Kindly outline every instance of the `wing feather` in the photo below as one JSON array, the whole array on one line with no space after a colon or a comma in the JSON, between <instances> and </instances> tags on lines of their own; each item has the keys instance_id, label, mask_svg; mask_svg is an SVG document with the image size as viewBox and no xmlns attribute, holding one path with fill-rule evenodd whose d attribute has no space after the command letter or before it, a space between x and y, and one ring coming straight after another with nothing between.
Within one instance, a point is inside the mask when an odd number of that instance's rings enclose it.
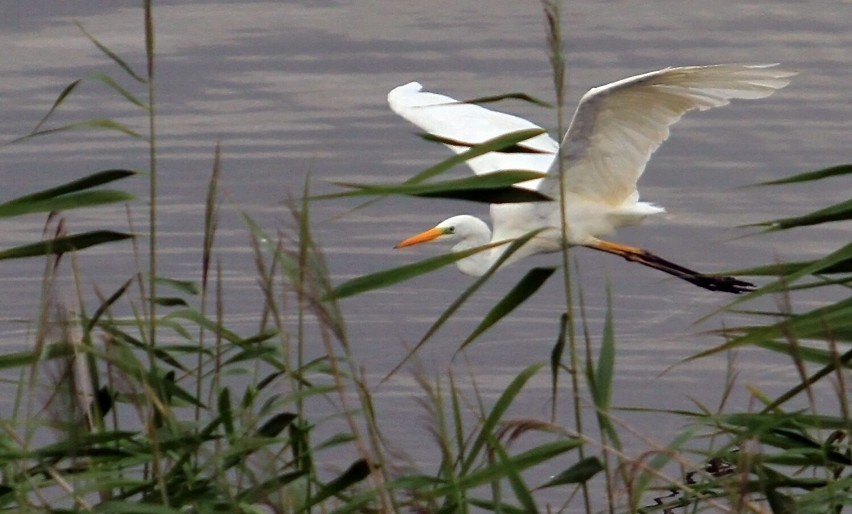
<instances>
[{"instance_id":1,"label":"wing feather","mask_svg":"<svg viewBox=\"0 0 852 514\"><path fill-rule=\"evenodd\" d=\"M388 102L393 111L426 132L446 140L456 141L464 145L445 145L456 153L461 153L473 146L508 133L526 129L541 128L537 125L517 116L490 110L475 104L460 102L448 96L423 91L420 83L412 82L393 89L388 95ZM522 142L519 146L533 150L532 153L491 152L482 156L466 161L475 173L480 175L503 170L529 170L544 173L549 170L558 150L558 143L546 133ZM535 190L539 180L526 182L522 185Z\"/></svg>"},{"instance_id":2,"label":"wing feather","mask_svg":"<svg viewBox=\"0 0 852 514\"><path fill-rule=\"evenodd\" d=\"M687 112L724 106L732 99L751 99L762 98L787 85L795 73L768 65L723 64L719 65L670 68L631 77L591 89L582 98L562 143L565 187L569 193L615 206L637 196L636 185L651 155L669 137L669 128ZM553 196L558 188L557 178L553 175L540 184L539 189L544 193Z\"/></svg>"}]
</instances>

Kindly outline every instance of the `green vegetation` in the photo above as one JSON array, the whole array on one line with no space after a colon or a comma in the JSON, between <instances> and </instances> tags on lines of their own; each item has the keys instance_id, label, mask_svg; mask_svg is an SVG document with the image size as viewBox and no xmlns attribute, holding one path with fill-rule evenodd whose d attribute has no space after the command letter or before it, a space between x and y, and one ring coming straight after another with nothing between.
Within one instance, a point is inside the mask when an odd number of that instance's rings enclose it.
<instances>
[{"instance_id":1,"label":"green vegetation","mask_svg":"<svg viewBox=\"0 0 852 514\"><path fill-rule=\"evenodd\" d=\"M852 334L852 244L809 262L781 262L737 273L771 277L765 285L730 304L753 323L719 329L719 345L690 359L718 359L743 346L785 355L799 380L777 397L751 390L758 407L744 412L724 407L735 383L735 370L720 378L718 410L697 404L693 411L661 412L687 425L667 446L631 456L621 442L628 432L611 400L618 351L616 323L609 309L601 335L591 334L585 323L583 298L565 249L561 273L551 268L534 268L488 312L469 336L457 342L459 351L478 340L553 276L565 278L565 311L553 324L560 329L549 358L520 371L495 400L463 387L453 370L434 379L416 374L438 464L434 469L404 468L387 445L371 391L353 354L338 299L388 286L447 265L460 256L443 256L333 285L311 228L309 190L293 209L296 233L274 237L247 215L242 216L254 243L255 269L263 300L262 324L253 333L239 334L224 325L222 269L216 257L220 162L217 147L207 195L200 276L192 283L158 275L155 80L155 37L150 2L144 2L147 70L140 74L86 31L82 32L116 65L119 77L91 76L149 116L149 132L142 136L116 120L94 119L46 129L58 107L73 97L79 80L66 87L33 132L8 144L69 130L113 130L148 145L151 163L145 172L111 169L0 204L0 217L49 215L42 239L0 251L0 259L39 257L45 261L37 327L28 350L0 353L0 370L17 381L17 396L5 400L0 425L0 510L11 512L122 512L145 513L230 512L595 512L712 512L839 513L852 504L852 455L848 390ZM53 296L60 260L85 259L87 247L130 244L147 238L147 255L134 254L139 269L119 287L90 298L79 284L77 306L65 307ZM481 200L487 195L517 195L510 185L530 178L525 173L509 173L484 181L429 181L468 158L536 135L512 134L436 165L401 185L363 185L344 195L412 194ZM132 201L128 193L103 187L140 175L149 177L149 234L104 230L67 234L61 212ZM550 373L551 419L515 419L508 414L531 378ZM847 201L806 215L759 224L766 231L797 230L852 218L852 206ZM564 87L557 7L546 5L557 98ZM411 352L425 344L492 275L488 273L470 285L436 320ZM849 180L852 164L804 174L767 187L790 187L807 180ZM767 294L778 300L777 313L741 308ZM804 292L820 304L800 313L790 298ZM572 426L560 424L556 405L574 405ZM817 399L814 388L827 382L835 397ZM308 359L307 347L324 349L322 357ZM593 405L595 416L584 419L580 405ZM508 247L510 253L526 241L523 237Z\"/></svg>"}]
</instances>

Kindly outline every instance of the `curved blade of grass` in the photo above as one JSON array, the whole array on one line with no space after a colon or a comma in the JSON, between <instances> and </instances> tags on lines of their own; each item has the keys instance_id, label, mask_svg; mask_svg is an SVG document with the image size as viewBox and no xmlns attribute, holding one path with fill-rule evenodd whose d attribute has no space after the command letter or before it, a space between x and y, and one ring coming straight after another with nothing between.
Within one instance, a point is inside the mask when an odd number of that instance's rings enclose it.
<instances>
[{"instance_id":1,"label":"curved blade of grass","mask_svg":"<svg viewBox=\"0 0 852 514\"><path fill-rule=\"evenodd\" d=\"M809 262L807 266L801 267L777 280L739 297L718 310L710 313L695 322L699 323L706 320L724 310L731 310L735 306L761 296L791 289L791 284L808 275L815 275L845 263L852 258L852 243L850 243L819 260ZM737 274L736 271L730 274Z\"/></svg>"},{"instance_id":2,"label":"curved blade of grass","mask_svg":"<svg viewBox=\"0 0 852 514\"><path fill-rule=\"evenodd\" d=\"M487 512L498 512L502 514L529 514L530 511L493 499L474 498L468 497L466 500L469 505L480 508Z\"/></svg>"},{"instance_id":3,"label":"curved blade of grass","mask_svg":"<svg viewBox=\"0 0 852 514\"><path fill-rule=\"evenodd\" d=\"M66 358L70 356L76 355L76 350L72 345L63 343L55 343L47 345L42 349L33 351L29 350L20 352L5 352L0 355L0 369L17 368L29 366L41 360L44 361L56 358Z\"/></svg>"},{"instance_id":4,"label":"curved blade of grass","mask_svg":"<svg viewBox=\"0 0 852 514\"><path fill-rule=\"evenodd\" d=\"M536 267L531 270L488 312L480 323L458 348L455 353L456 355L483 333L522 304L538 290L548 279L556 269L555 267L545 268Z\"/></svg>"},{"instance_id":5,"label":"curved blade of grass","mask_svg":"<svg viewBox=\"0 0 852 514\"><path fill-rule=\"evenodd\" d=\"M114 131L125 134L137 139L147 142L147 138L136 132L125 125L110 119L98 118L94 118L49 129L38 130L12 140L5 144L10 145L36 137L43 136L68 131L80 129L96 129Z\"/></svg>"},{"instance_id":6,"label":"curved blade of grass","mask_svg":"<svg viewBox=\"0 0 852 514\"><path fill-rule=\"evenodd\" d=\"M492 434L489 438L489 446L496 457L497 463L505 469L508 480L518 502L526 512L533 513L541 512L537 506L531 493L530 489L524 482L520 474L520 470L511 465L511 460L500 442Z\"/></svg>"},{"instance_id":7,"label":"curved blade of grass","mask_svg":"<svg viewBox=\"0 0 852 514\"><path fill-rule=\"evenodd\" d=\"M849 174L852 174L852 164L844 164L825 168L820 170L802 173L782 179L755 184L755 186L776 185L789 184L816 180Z\"/></svg>"},{"instance_id":8,"label":"curved blade of grass","mask_svg":"<svg viewBox=\"0 0 852 514\"><path fill-rule=\"evenodd\" d=\"M484 485L490 484L507 476L511 473L517 473L538 465L579 447L583 444L579 439L571 438L545 443L511 457L506 462L500 461L477 470L463 474L456 485L468 490ZM433 497L442 496L450 491L450 486L440 486L427 493Z\"/></svg>"},{"instance_id":9,"label":"curved blade of grass","mask_svg":"<svg viewBox=\"0 0 852 514\"><path fill-rule=\"evenodd\" d=\"M291 422L297 418L296 414L288 412L283 412L274 415L274 416L266 421L258 430L258 435L264 437L277 437Z\"/></svg>"},{"instance_id":10,"label":"curved blade of grass","mask_svg":"<svg viewBox=\"0 0 852 514\"><path fill-rule=\"evenodd\" d=\"M466 161L493 151L499 151L504 148L513 146L532 138L545 133L546 131L542 129L524 129L499 136L486 141L481 144L473 146L468 150L460 154L455 155L437 164L422 171L403 183L414 184L419 183L441 174Z\"/></svg>"},{"instance_id":11,"label":"curved blade of grass","mask_svg":"<svg viewBox=\"0 0 852 514\"><path fill-rule=\"evenodd\" d=\"M437 484L429 477L418 477L418 496L437 498L445 497L449 495L457 488L468 490L493 483L513 474L517 475L524 470L531 468L581 446L583 442L578 438L568 438L542 444L531 449L505 459L501 459L476 471L463 473L457 483L449 484ZM414 484L411 479L406 478L398 481L395 485L402 490L411 489ZM538 512L526 510L524 512ZM477 505L482 503L476 500Z\"/></svg>"},{"instance_id":12,"label":"curved blade of grass","mask_svg":"<svg viewBox=\"0 0 852 514\"><path fill-rule=\"evenodd\" d=\"M75 24L78 28L97 48L118 65L131 77L137 81L144 84L148 82L139 74L138 74L121 58L114 52L87 31L80 22L75 20Z\"/></svg>"},{"instance_id":13,"label":"curved blade of grass","mask_svg":"<svg viewBox=\"0 0 852 514\"><path fill-rule=\"evenodd\" d=\"M460 154L454 155L437 164L426 169L405 181L404 184L416 184L437 176L445 172L466 161L493 151L498 151L503 148L515 145L521 142L547 132L542 129L527 129L502 135L475 146ZM353 211L366 207L379 200L381 198L376 198L363 203L351 210Z\"/></svg>"},{"instance_id":14,"label":"curved blade of grass","mask_svg":"<svg viewBox=\"0 0 852 514\"><path fill-rule=\"evenodd\" d=\"M607 435L616 448L622 448L617 431L610 420L609 414L611 406L612 388L614 378L615 356L615 341L613 325L611 289L607 286L607 307L597 365L594 369L587 365L587 377L591 394L596 409L596 413L601 428Z\"/></svg>"},{"instance_id":15,"label":"curved blade of grass","mask_svg":"<svg viewBox=\"0 0 852 514\"><path fill-rule=\"evenodd\" d=\"M852 357L852 349L839 356L836 362L828 364L783 394L779 396L773 401L765 407L762 413L770 412L790 399L796 396L826 376L836 371L838 365L849 368Z\"/></svg>"},{"instance_id":16,"label":"curved blade of grass","mask_svg":"<svg viewBox=\"0 0 852 514\"><path fill-rule=\"evenodd\" d=\"M820 261L812 260L814 261L794 261L742 269L733 271L731 275L771 276L788 275L796 273L805 268L817 265ZM824 267L817 272L820 274L852 273L852 257L838 262L830 266Z\"/></svg>"},{"instance_id":17,"label":"curved blade of grass","mask_svg":"<svg viewBox=\"0 0 852 514\"><path fill-rule=\"evenodd\" d=\"M830 305L818 308L803 314L796 315L773 325L761 326L747 329L747 333L722 344L684 359L683 363L746 345L757 344L763 341L792 337L802 339L825 336L829 336L833 328L844 329L852 328L852 297Z\"/></svg>"},{"instance_id":18,"label":"curved blade of grass","mask_svg":"<svg viewBox=\"0 0 852 514\"><path fill-rule=\"evenodd\" d=\"M404 365L431 337L481 286L485 284L501 265L513 254L543 229L540 229L530 232L521 237L514 240L506 249L488 271L478 278L444 311L427 331L421 339L391 371L384 377L380 383L384 383ZM495 246L506 242L498 242L489 244ZM461 252L454 255L461 255Z\"/></svg>"},{"instance_id":19,"label":"curved blade of grass","mask_svg":"<svg viewBox=\"0 0 852 514\"><path fill-rule=\"evenodd\" d=\"M15 203L24 202L40 201L75 192L81 191L102 185L125 178L136 175L138 172L122 169L112 169L95 173L91 175L78 179L72 181L65 184L16 198L0 205L0 207Z\"/></svg>"},{"instance_id":20,"label":"curved blade of grass","mask_svg":"<svg viewBox=\"0 0 852 514\"><path fill-rule=\"evenodd\" d=\"M630 512L636 512L640 503L652 481L657 478L660 470L677 455L679 455L684 445L693 440L699 427L691 427L677 436L673 442L668 445L664 451L657 452L650 460L647 464L642 467L643 471L634 482L634 487L631 488L629 502Z\"/></svg>"},{"instance_id":21,"label":"curved blade of grass","mask_svg":"<svg viewBox=\"0 0 852 514\"><path fill-rule=\"evenodd\" d=\"M520 372L505 389L494 405L482 424L476 437L462 463L460 475L465 476L472 468L489 438L493 435L495 429L507 410L528 381L533 376L542 368L543 364L533 364ZM575 447L581 444L575 441Z\"/></svg>"},{"instance_id":22,"label":"curved blade of grass","mask_svg":"<svg viewBox=\"0 0 852 514\"><path fill-rule=\"evenodd\" d=\"M309 512L312 507L331 497L340 493L346 489L368 477L370 473L370 467L368 462L364 459L358 459L343 473L320 489L315 496L311 497L309 502L306 502L298 512Z\"/></svg>"},{"instance_id":23,"label":"curved blade of grass","mask_svg":"<svg viewBox=\"0 0 852 514\"><path fill-rule=\"evenodd\" d=\"M507 242L496 242L460 252L447 254L422 260L415 263L355 278L336 287L325 300L332 299L340 299L385 287L431 272L474 254L505 244Z\"/></svg>"},{"instance_id":24,"label":"curved blade of grass","mask_svg":"<svg viewBox=\"0 0 852 514\"><path fill-rule=\"evenodd\" d=\"M99 190L95 191L85 191L77 193L72 193L44 200L24 202L17 201L0 205L0 218L17 216L34 213L64 211L74 209L87 208L116 203L128 202L134 199L133 195L122 191L112 190Z\"/></svg>"},{"instance_id":25,"label":"curved blade of grass","mask_svg":"<svg viewBox=\"0 0 852 514\"><path fill-rule=\"evenodd\" d=\"M134 281L134 277L131 277L124 282L118 289L98 306L92 315L87 321L85 327L86 333L91 332L103 315L105 313L123 296Z\"/></svg>"},{"instance_id":26,"label":"curved blade of grass","mask_svg":"<svg viewBox=\"0 0 852 514\"><path fill-rule=\"evenodd\" d=\"M237 493L236 499L244 503L252 504L267 501L270 496L280 492L287 485L296 481L307 475L308 471L295 471L282 474L253 486L244 489ZM242 512L253 512L244 510Z\"/></svg>"},{"instance_id":27,"label":"curved blade of grass","mask_svg":"<svg viewBox=\"0 0 852 514\"><path fill-rule=\"evenodd\" d=\"M161 505L136 501L124 500L109 500L98 504L91 512L97 513L122 514L181 514L183 511L179 509L175 509Z\"/></svg>"},{"instance_id":28,"label":"curved blade of grass","mask_svg":"<svg viewBox=\"0 0 852 514\"><path fill-rule=\"evenodd\" d=\"M595 456L591 456L579 461L566 470L559 473L536 489L543 489L556 486L581 483L586 482L604 469L603 464L599 458Z\"/></svg>"},{"instance_id":29,"label":"curved blade of grass","mask_svg":"<svg viewBox=\"0 0 852 514\"><path fill-rule=\"evenodd\" d=\"M493 103L509 99L525 101L536 105L548 108L553 108L553 105L545 101L522 92L513 92L504 94L479 97L464 101L459 103L471 103L476 104Z\"/></svg>"},{"instance_id":30,"label":"curved blade of grass","mask_svg":"<svg viewBox=\"0 0 852 514\"><path fill-rule=\"evenodd\" d=\"M450 146L465 148L474 148L476 144L428 133L419 133L418 135L423 139L427 141L439 143ZM553 151L541 150L520 144L508 146L494 152L496 153L507 154L527 153L525 154L545 154L552 155Z\"/></svg>"},{"instance_id":31,"label":"curved blade of grass","mask_svg":"<svg viewBox=\"0 0 852 514\"><path fill-rule=\"evenodd\" d=\"M235 344L242 344L243 338L219 324L206 318L199 311L192 309L183 309L171 313L163 317L161 321L165 322L181 319L189 321L209 331L222 337L228 341Z\"/></svg>"},{"instance_id":32,"label":"curved blade of grass","mask_svg":"<svg viewBox=\"0 0 852 514\"><path fill-rule=\"evenodd\" d=\"M148 105L140 100L128 90L119 84L109 75L102 73L96 73L89 76L87 79L101 82L118 93L131 103L144 110L148 110Z\"/></svg>"},{"instance_id":33,"label":"curved blade of grass","mask_svg":"<svg viewBox=\"0 0 852 514\"><path fill-rule=\"evenodd\" d=\"M48 111L39 121L31 132L37 132L40 128L52 115L62 103L79 85L82 81L82 79L77 79L64 88L60 93ZM12 143L5 143L4 146Z\"/></svg>"},{"instance_id":34,"label":"curved blade of grass","mask_svg":"<svg viewBox=\"0 0 852 514\"><path fill-rule=\"evenodd\" d=\"M848 220L852 219L852 199L812 212L802 216L784 218L751 224L743 225L743 227L766 227L765 232L771 232L805 226Z\"/></svg>"},{"instance_id":35,"label":"curved blade of grass","mask_svg":"<svg viewBox=\"0 0 852 514\"><path fill-rule=\"evenodd\" d=\"M285 252L280 251L280 247L277 244L275 239L270 237L256 221L245 213L242 209L235 207L237 212L248 228L254 239L259 246L268 251L271 256L278 261L282 268L289 277L294 277L298 272L298 263L289 255Z\"/></svg>"},{"instance_id":36,"label":"curved blade of grass","mask_svg":"<svg viewBox=\"0 0 852 514\"><path fill-rule=\"evenodd\" d=\"M551 352L550 357L551 385L551 412L556 412L556 407L558 395L558 384L559 372L565 347L567 341L568 313L562 313L560 317L560 326L556 341Z\"/></svg>"},{"instance_id":37,"label":"curved blade of grass","mask_svg":"<svg viewBox=\"0 0 852 514\"><path fill-rule=\"evenodd\" d=\"M515 184L544 177L542 173L523 170L506 170L498 172L435 183L421 184L359 184L335 182L339 186L358 189L354 191L324 195L314 198L319 199L342 198L360 196L375 196L402 195L422 197L459 199L485 203L517 203L543 201L552 201L549 197L536 191L511 186Z\"/></svg>"},{"instance_id":38,"label":"curved blade of grass","mask_svg":"<svg viewBox=\"0 0 852 514\"><path fill-rule=\"evenodd\" d=\"M157 283L174 289L185 294L192 295L194 296L199 294L199 288L196 282L188 280L181 280L164 277L158 277L155 279Z\"/></svg>"},{"instance_id":39,"label":"curved blade of grass","mask_svg":"<svg viewBox=\"0 0 852 514\"><path fill-rule=\"evenodd\" d=\"M803 361L826 366L832 366L836 357L831 351L818 348L814 348L805 346L799 346L796 350L797 357ZM767 340L753 343L755 346L786 355L790 354L790 347L789 343L776 340ZM844 363L841 358L841 363L849 367L850 363ZM838 339L839 340L844 340L842 333ZM836 331L832 330L832 335L836 335Z\"/></svg>"},{"instance_id":40,"label":"curved blade of grass","mask_svg":"<svg viewBox=\"0 0 852 514\"><path fill-rule=\"evenodd\" d=\"M98 230L26 245L16 247L0 251L0 260L60 254L84 249L89 247L133 238L131 234L105 230Z\"/></svg>"}]
</instances>

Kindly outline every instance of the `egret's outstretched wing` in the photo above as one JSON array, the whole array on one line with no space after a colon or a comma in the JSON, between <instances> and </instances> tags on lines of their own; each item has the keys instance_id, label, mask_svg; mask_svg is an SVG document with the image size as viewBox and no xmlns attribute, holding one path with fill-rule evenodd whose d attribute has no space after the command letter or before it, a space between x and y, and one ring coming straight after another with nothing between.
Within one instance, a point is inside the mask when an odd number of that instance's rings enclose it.
<instances>
[{"instance_id":1,"label":"egret's outstretched wing","mask_svg":"<svg viewBox=\"0 0 852 514\"><path fill-rule=\"evenodd\" d=\"M541 128L522 118L504 113L493 111L474 104L464 103L443 95L422 91L422 86L416 81L394 88L388 95L388 101L393 111L428 133L445 140L458 142L460 145L446 145L456 153L461 153L476 145L505 134L521 130ZM476 174L485 174L497 171L521 169L546 173L558 152L558 143L545 133L518 144L532 152L492 152L466 162ZM538 181L531 181L523 184L531 189L536 187Z\"/></svg>"},{"instance_id":2,"label":"egret's outstretched wing","mask_svg":"<svg viewBox=\"0 0 852 514\"><path fill-rule=\"evenodd\" d=\"M728 104L730 99L752 99L766 97L789 83L788 78L796 74L770 65L723 64L719 65L669 68L628 78L589 90L582 98L562 143L565 184L566 191L584 198L615 206L636 195L636 184L652 154L669 135L669 127L690 110L703 110ZM553 196L558 187L558 181L551 175L538 187L543 193Z\"/></svg>"}]
</instances>

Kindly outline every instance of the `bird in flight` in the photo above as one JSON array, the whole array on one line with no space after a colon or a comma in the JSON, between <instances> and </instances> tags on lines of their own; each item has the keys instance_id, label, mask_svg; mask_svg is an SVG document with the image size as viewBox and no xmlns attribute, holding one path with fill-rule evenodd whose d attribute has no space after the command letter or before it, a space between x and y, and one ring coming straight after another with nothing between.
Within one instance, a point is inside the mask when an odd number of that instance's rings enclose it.
<instances>
[{"instance_id":1,"label":"bird in flight","mask_svg":"<svg viewBox=\"0 0 852 514\"><path fill-rule=\"evenodd\" d=\"M430 241L454 242L453 251L457 252L499 241L511 241L537 229L541 231L505 260L502 266L534 254L560 251L563 245L562 215L565 219L565 243L613 254L661 271L709 290L739 294L753 289L755 285L733 277L706 275L663 259L646 250L600 239L613 233L618 227L637 224L647 217L665 212L661 206L639 200L637 184L652 154L669 135L669 128L688 112L727 105L731 99L754 99L766 97L789 83L789 77L797 74L769 64L721 64L705 66L673 67L634 76L591 89L581 99L561 145L544 132L513 147L511 151L491 152L466 161L478 176L504 170L528 170L546 173L543 178L527 181L516 186L545 194L553 202L507 203L490 205L493 230L481 219L467 215L454 216L396 245L400 248ZM457 154L509 132L541 128L527 120L424 90L419 83L413 82L394 88L387 97L393 111L441 141ZM465 275L482 276L500 257L505 248L497 246L458 260L457 266ZM557 156L561 156L564 182L560 188Z\"/></svg>"}]
</instances>

